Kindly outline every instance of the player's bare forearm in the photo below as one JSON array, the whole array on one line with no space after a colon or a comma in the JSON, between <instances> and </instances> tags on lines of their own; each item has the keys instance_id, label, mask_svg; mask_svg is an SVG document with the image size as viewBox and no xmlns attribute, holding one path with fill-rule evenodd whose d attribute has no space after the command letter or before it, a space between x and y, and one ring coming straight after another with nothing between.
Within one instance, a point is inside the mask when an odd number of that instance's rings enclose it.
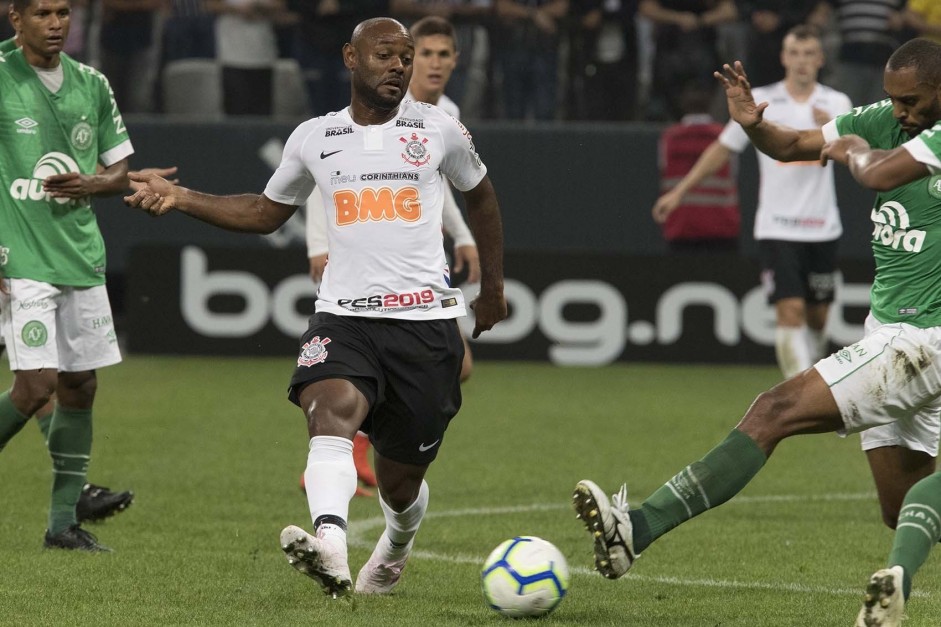
<instances>
[{"instance_id":1,"label":"player's bare forearm","mask_svg":"<svg viewBox=\"0 0 941 627\"><path fill-rule=\"evenodd\" d=\"M475 327L472 335L475 339L484 331L488 330L507 316L507 307L504 295L503 260L503 244L502 221L496 195L489 178L485 177L474 189L464 193L471 230L477 243L480 262L480 292L472 304L475 314Z\"/></svg>"},{"instance_id":2,"label":"player's bare forearm","mask_svg":"<svg viewBox=\"0 0 941 627\"><path fill-rule=\"evenodd\" d=\"M930 172L925 165L915 160L909 152L901 147L891 150L851 149L846 154L846 163L854 179L865 187L878 191L887 191L928 176Z\"/></svg>"},{"instance_id":3,"label":"player's bare forearm","mask_svg":"<svg viewBox=\"0 0 941 627\"><path fill-rule=\"evenodd\" d=\"M468 212L469 225L477 245L480 262L481 278L481 291L498 291L502 293L503 287L503 239L502 220L495 192L487 176L474 189L464 193Z\"/></svg>"},{"instance_id":4,"label":"player's bare forearm","mask_svg":"<svg viewBox=\"0 0 941 627\"><path fill-rule=\"evenodd\" d=\"M818 159L824 143L823 135L821 129L799 130L763 120L756 125L743 127L756 149L779 161L785 162L796 161L809 161Z\"/></svg>"},{"instance_id":5,"label":"player's bare forearm","mask_svg":"<svg viewBox=\"0 0 941 627\"><path fill-rule=\"evenodd\" d=\"M101 170L91 177L92 194L98 196L113 195L125 192L127 183L128 162L127 158Z\"/></svg>"},{"instance_id":6,"label":"player's bare forearm","mask_svg":"<svg viewBox=\"0 0 941 627\"><path fill-rule=\"evenodd\" d=\"M185 188L174 187L181 192L177 195L174 206L177 210L209 224L231 231L267 234L276 230L288 220L297 208L271 201L263 195L247 194L220 196L208 194Z\"/></svg>"}]
</instances>

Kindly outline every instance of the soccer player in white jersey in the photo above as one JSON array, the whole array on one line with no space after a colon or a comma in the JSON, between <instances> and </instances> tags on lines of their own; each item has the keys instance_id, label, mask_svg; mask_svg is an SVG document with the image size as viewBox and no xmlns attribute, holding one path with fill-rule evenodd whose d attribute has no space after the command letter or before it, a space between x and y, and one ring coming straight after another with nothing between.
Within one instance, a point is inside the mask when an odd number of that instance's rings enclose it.
<instances>
[{"instance_id":1,"label":"soccer player in white jersey","mask_svg":"<svg viewBox=\"0 0 941 627\"><path fill-rule=\"evenodd\" d=\"M474 338L507 316L502 267L502 227L496 195L466 128L434 106L403 100L411 75L415 49L410 33L394 19L376 18L359 23L343 50L344 63L351 73L352 101L348 109L304 122L288 138L282 162L261 195L214 196L175 186L155 176L137 177L148 185L124 200L157 216L174 209L220 227L246 232L271 232L287 221L317 185L327 206L330 262L325 269L312 318L303 339L288 397L304 411L311 440L305 481L314 534L292 524L281 532L282 547L291 566L316 580L329 596L347 595L352 586L345 541L349 506L357 485L351 442L358 428L368 433L376 451L376 472L386 526L374 551L356 578L355 591L366 594L389 593L398 582L429 501L425 473L442 445L446 427L461 405L459 377L463 348L455 319L466 313L461 291L451 286L442 244L441 211L445 190L439 170L463 193L482 262L480 291L472 306L476 316Z\"/></svg>"},{"instance_id":2,"label":"soccer player in white jersey","mask_svg":"<svg viewBox=\"0 0 941 627\"><path fill-rule=\"evenodd\" d=\"M831 160L847 164L855 179L877 193L871 216L873 227L872 246L876 267L865 337L758 396L731 434L699 461L688 465L635 509L629 509L624 487L612 502L591 480L578 483L572 500L578 514L595 534L596 567L608 578L621 577L645 548L675 527L733 497L757 474L780 441L793 435L827 432L861 432L875 480L885 523L897 531L887 566L871 576L856 627L898 627L915 574L941 536L941 473L935 472L941 413L941 284L937 279L941 262L941 87L941 44L918 38L899 47L890 58L883 73L887 100L856 108L817 129L797 130L763 118L770 104L755 102L741 62L715 73L725 88L730 112L760 151L782 161Z\"/></svg>"},{"instance_id":3,"label":"soccer player in white jersey","mask_svg":"<svg viewBox=\"0 0 941 627\"><path fill-rule=\"evenodd\" d=\"M776 354L778 365L786 378L809 368L826 353L827 341L825 328L830 305L834 297L837 243L842 231L834 184L832 166L821 168L818 162L783 163L759 152L760 189L753 235L758 243L764 288L776 312ZM796 26L784 37L780 56L786 77L780 82L754 89L755 98L770 103L764 118L800 129L818 128L837 115L850 111L851 103L847 95L816 82L824 61L823 49L818 33L810 26ZM740 153L750 144L748 136L738 123L731 119L718 139L707 148L687 175L671 190L660 197L653 208L654 219L662 224L687 193L729 161L733 152Z\"/></svg>"},{"instance_id":4,"label":"soccer player in white jersey","mask_svg":"<svg viewBox=\"0 0 941 627\"><path fill-rule=\"evenodd\" d=\"M455 30L449 21L437 16L427 16L417 21L410 29L416 48L412 78L405 98L435 105L456 119L460 119L460 109L444 92L458 59ZM453 192L445 179L447 191L444 197L442 219L444 230L454 241L454 264L452 269L455 274L467 270L466 282L474 284L479 281L480 270L477 246L456 202ZM320 284L328 256L326 213L322 195L315 190L309 198L306 207L306 238L311 279ZM353 455L359 481L367 487L376 485L376 479L369 462L369 437L360 432L354 439ZM462 332L464 351L460 377L462 384L470 377L473 367L472 351ZM356 494L362 496L373 495L367 488L358 486ZM300 482L302 489L306 489L306 479L302 473Z\"/></svg>"},{"instance_id":5,"label":"soccer player in white jersey","mask_svg":"<svg viewBox=\"0 0 941 627\"><path fill-rule=\"evenodd\" d=\"M134 152L105 76L61 53L69 32L71 9L70 0L15 0L9 13L20 47L8 45L0 63L0 187L0 265L4 277L0 300L0 327L15 377L10 391L0 394L0 450L6 445L35 413L55 394L57 401L49 427L47 447L53 460L54 473L49 521L44 543L46 547L95 551L109 550L78 524L76 508L84 485L92 444L92 409L97 383L95 369L121 361L105 284L105 249L89 202L92 196L121 193L126 187L127 157Z\"/></svg>"}]
</instances>

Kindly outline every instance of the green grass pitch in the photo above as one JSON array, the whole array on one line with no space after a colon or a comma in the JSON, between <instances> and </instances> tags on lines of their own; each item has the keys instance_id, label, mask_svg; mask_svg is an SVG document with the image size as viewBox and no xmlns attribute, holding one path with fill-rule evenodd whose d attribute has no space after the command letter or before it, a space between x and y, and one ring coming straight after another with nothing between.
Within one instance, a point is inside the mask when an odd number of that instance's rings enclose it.
<instances>
[{"instance_id":1,"label":"green grass pitch","mask_svg":"<svg viewBox=\"0 0 941 627\"><path fill-rule=\"evenodd\" d=\"M805 436L783 443L758 477L732 502L677 529L650 547L625 579L609 581L592 572L591 541L568 504L577 480L590 477L612 493L625 480L635 504L727 435L756 394L778 381L773 367L619 365L596 369L564 369L546 365L482 362L464 389L464 408L449 429L439 457L428 474L432 500L412 559L394 596L358 599L353 604L327 600L309 580L289 568L278 546L278 533L286 524L311 525L298 480L305 464L307 438L301 414L284 396L292 359L133 358L100 372L91 481L137 492L136 504L115 519L88 527L117 552L109 555L75 554L41 549L51 472L37 427L29 424L0 455L0 625L498 625L509 621L484 606L479 587L479 567L492 548L513 535L538 535L558 545L573 572L569 595L544 624L656 627L849 627L856 616L865 579L885 561L892 533L882 526L868 468L856 437ZM926 627L941 624L941 557L935 554L918 575L905 626ZM356 498L351 506L351 566L354 577L383 527L376 499ZM3 371L0 386L8 387L10 373Z\"/></svg>"}]
</instances>

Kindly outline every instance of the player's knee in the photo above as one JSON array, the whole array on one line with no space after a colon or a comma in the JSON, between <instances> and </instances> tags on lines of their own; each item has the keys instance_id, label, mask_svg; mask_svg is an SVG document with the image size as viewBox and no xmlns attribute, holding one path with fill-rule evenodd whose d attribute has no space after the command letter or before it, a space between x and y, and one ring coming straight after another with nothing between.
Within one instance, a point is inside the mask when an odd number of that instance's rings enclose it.
<instances>
[{"instance_id":1,"label":"player's knee","mask_svg":"<svg viewBox=\"0 0 941 627\"><path fill-rule=\"evenodd\" d=\"M11 400L16 408L25 415L32 416L51 400L54 393L56 383L54 370L52 373L41 372L30 375L16 375L11 391Z\"/></svg>"},{"instance_id":2,"label":"player's knee","mask_svg":"<svg viewBox=\"0 0 941 627\"><path fill-rule=\"evenodd\" d=\"M789 424L788 417L789 409L793 406L793 402L789 395L777 386L760 394L753 402L737 427L741 431L748 435L758 443L760 447L769 452L781 440L792 434Z\"/></svg>"},{"instance_id":3,"label":"player's knee","mask_svg":"<svg viewBox=\"0 0 941 627\"><path fill-rule=\"evenodd\" d=\"M97 390L97 378L93 371L74 373L59 373L57 389L58 402L65 407L80 409L86 409L92 406Z\"/></svg>"}]
</instances>

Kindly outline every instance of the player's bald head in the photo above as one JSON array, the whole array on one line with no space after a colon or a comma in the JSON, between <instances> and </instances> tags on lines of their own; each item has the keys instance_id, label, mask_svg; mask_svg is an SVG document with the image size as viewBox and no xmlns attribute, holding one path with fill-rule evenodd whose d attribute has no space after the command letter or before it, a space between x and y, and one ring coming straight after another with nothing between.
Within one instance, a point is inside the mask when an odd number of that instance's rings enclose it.
<instances>
[{"instance_id":1,"label":"player's bald head","mask_svg":"<svg viewBox=\"0 0 941 627\"><path fill-rule=\"evenodd\" d=\"M407 28L398 21L394 19L386 17L378 17L365 20L357 25L353 32L350 43L355 49L360 50L362 46L376 43L384 38L391 37L402 36L403 35L411 41L412 38Z\"/></svg>"}]
</instances>

